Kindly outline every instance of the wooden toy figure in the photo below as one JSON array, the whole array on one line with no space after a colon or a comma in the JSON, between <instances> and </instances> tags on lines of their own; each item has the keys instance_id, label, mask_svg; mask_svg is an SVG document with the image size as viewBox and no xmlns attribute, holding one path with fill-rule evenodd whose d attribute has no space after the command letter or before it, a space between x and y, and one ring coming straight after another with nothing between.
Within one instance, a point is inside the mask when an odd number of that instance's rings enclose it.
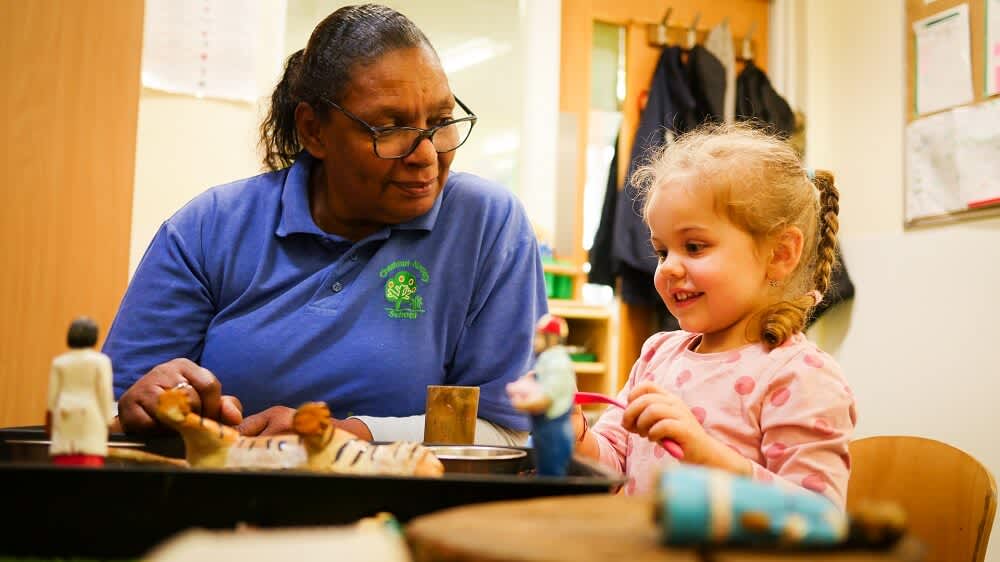
<instances>
[{"instance_id":1,"label":"wooden toy figure","mask_svg":"<svg viewBox=\"0 0 1000 562\"><path fill-rule=\"evenodd\" d=\"M108 427L113 417L112 369L110 359L105 355L91 348L97 343L98 331L96 323L89 318L83 317L75 319L68 330L67 342L71 350L55 358L51 366L46 419L46 427L51 439L49 453L56 465L102 466L108 453Z\"/></svg>"},{"instance_id":2,"label":"wooden toy figure","mask_svg":"<svg viewBox=\"0 0 1000 562\"><path fill-rule=\"evenodd\" d=\"M534 350L538 355L534 370L508 385L506 389L514 407L521 411L531 414L533 443L536 455L537 474L545 476L564 476L567 472L574 445L574 434L570 417L576 388L575 371L568 353L563 345L569 332L566 320L546 313L537 323L534 344Z\"/></svg>"}]
</instances>

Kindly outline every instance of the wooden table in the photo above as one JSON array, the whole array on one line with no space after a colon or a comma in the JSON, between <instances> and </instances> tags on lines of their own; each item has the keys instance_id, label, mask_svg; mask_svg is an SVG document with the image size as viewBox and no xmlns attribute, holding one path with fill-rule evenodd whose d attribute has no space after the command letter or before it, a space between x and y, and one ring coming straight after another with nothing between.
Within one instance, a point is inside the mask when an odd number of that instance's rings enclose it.
<instances>
[{"instance_id":1,"label":"wooden table","mask_svg":"<svg viewBox=\"0 0 1000 562\"><path fill-rule=\"evenodd\" d=\"M525 500L495 502L458 507L418 517L406 525L406 534L416 562L431 561L439 562L550 561L709 562L760 562L766 560L826 562L915 562L921 560L921 548L916 541L904 539L892 551L819 551L707 550L668 548L659 544L659 528L654 520L651 498L604 495L581 495Z\"/></svg>"}]
</instances>

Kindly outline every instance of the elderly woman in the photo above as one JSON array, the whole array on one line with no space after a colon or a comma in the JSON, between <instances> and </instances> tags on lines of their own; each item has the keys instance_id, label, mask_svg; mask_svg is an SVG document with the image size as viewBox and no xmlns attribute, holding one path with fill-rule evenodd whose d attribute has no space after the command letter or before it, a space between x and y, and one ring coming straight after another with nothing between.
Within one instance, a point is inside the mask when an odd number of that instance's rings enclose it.
<instances>
[{"instance_id":1,"label":"elderly woman","mask_svg":"<svg viewBox=\"0 0 1000 562\"><path fill-rule=\"evenodd\" d=\"M367 5L339 9L316 26L305 49L290 55L260 133L269 173L219 186L199 195L161 226L130 283L103 349L112 359L121 428L134 433L155 428L152 410L161 391L186 381L196 406L206 416L239 426L246 435L288 431L294 407L307 401L327 401L341 428L371 440L422 439L426 385L455 384L481 387L476 442L514 444L527 438L528 420L511 407L504 386L531 368L533 324L547 309L537 242L521 205L507 189L473 175L449 171L455 152L470 134L477 117L452 92L437 55L423 33L403 15L383 6Z\"/></svg>"}]
</instances>

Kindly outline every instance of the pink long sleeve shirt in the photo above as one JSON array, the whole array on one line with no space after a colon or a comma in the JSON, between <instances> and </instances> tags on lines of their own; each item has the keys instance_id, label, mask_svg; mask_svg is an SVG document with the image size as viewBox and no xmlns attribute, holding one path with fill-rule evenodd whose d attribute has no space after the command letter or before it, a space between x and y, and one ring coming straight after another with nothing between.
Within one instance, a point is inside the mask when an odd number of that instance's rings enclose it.
<instances>
[{"instance_id":1,"label":"pink long sleeve shirt","mask_svg":"<svg viewBox=\"0 0 1000 562\"><path fill-rule=\"evenodd\" d=\"M855 402L836 361L799 333L769 353L761 344L752 344L727 352L700 354L691 350L700 335L682 331L658 333L648 339L618 399L624 402L635 385L649 380L684 400L710 436L718 439L752 461L754 480L798 486L823 494L840 507L844 506L850 467L848 444L856 421ZM678 463L660 446L621 427L622 409L608 409L592 428L600 448L600 462L630 477L624 493L640 494L654 491L656 472L667 463Z\"/></svg>"}]
</instances>

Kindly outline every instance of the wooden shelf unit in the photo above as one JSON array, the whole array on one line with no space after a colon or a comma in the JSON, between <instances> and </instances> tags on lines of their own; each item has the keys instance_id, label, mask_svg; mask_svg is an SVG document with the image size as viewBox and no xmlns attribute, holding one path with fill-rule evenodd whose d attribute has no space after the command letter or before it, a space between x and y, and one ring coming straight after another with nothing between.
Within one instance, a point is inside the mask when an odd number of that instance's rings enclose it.
<instances>
[{"instance_id":1,"label":"wooden shelf unit","mask_svg":"<svg viewBox=\"0 0 1000 562\"><path fill-rule=\"evenodd\" d=\"M543 263L543 271L547 273L551 273L559 275L566 275L574 277L574 279L581 274L580 267L573 265L566 265L550 263Z\"/></svg>"},{"instance_id":2,"label":"wooden shelf unit","mask_svg":"<svg viewBox=\"0 0 1000 562\"><path fill-rule=\"evenodd\" d=\"M565 319L569 327L569 333L566 344L573 346L584 346L588 352L595 354L596 362L574 362L578 387L581 391L599 392L610 395L616 394L620 386L617 377L617 306L613 303L605 306L585 304L578 301L554 299L549 299L549 312Z\"/></svg>"}]
</instances>

